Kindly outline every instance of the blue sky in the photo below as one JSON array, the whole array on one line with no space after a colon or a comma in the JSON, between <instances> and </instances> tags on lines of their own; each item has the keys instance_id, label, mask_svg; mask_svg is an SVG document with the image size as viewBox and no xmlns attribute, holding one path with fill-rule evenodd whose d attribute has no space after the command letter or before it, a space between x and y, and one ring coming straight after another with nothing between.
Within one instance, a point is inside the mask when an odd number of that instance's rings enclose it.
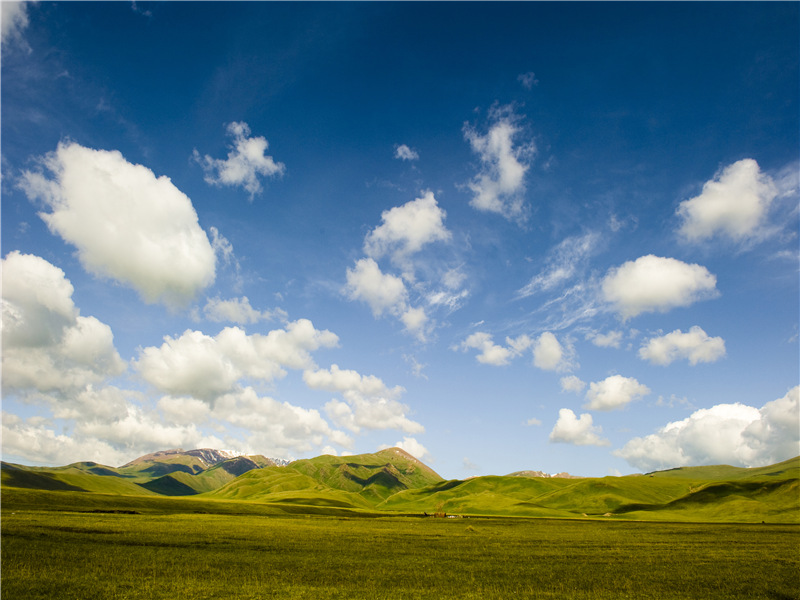
<instances>
[{"instance_id":1,"label":"blue sky","mask_svg":"<svg viewBox=\"0 0 800 600\"><path fill-rule=\"evenodd\" d=\"M56 465L86 459L116 466L147 452L169 448L215 447L284 458L367 452L398 444L450 479L528 469L599 476L699 464L763 465L800 454L798 319L799 13L796 3L35 3L3 3L2 45L3 460Z\"/></svg>"}]
</instances>

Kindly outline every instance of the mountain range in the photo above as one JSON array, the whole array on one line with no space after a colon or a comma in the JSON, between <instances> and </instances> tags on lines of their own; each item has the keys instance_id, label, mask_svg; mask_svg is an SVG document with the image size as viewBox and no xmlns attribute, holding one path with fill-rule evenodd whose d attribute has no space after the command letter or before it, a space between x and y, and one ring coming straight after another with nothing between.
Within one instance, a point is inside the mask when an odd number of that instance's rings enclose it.
<instances>
[{"instance_id":1,"label":"mountain range","mask_svg":"<svg viewBox=\"0 0 800 600\"><path fill-rule=\"evenodd\" d=\"M484 476L461 480L445 480L428 466L399 448L389 448L375 453L341 457L328 455L288 462L257 455L243 455L214 449L167 450L145 455L117 468L83 461L60 467L33 467L2 462L2 501L35 492L48 495L50 502L87 495L101 496L110 503L114 497L135 497L143 502L148 498L181 497L207 503L259 504L294 513L358 512L474 516L494 516L760 522L800 522L800 456L768 467L746 469L723 465L681 468L623 477L583 478L561 473L553 476L537 471L521 471L502 476Z\"/></svg>"}]
</instances>

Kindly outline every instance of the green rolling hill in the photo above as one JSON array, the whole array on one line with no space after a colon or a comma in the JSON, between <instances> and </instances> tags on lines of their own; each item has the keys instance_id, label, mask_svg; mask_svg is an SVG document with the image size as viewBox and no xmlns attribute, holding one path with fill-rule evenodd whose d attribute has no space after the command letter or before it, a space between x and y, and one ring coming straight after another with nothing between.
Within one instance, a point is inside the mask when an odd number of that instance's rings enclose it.
<instances>
[{"instance_id":1,"label":"green rolling hill","mask_svg":"<svg viewBox=\"0 0 800 600\"><path fill-rule=\"evenodd\" d=\"M777 522L800 523L800 456L772 466L747 469L722 465L682 468L624 477L587 478L538 476L532 470L504 476L488 476L446 481L426 465L397 447L370 454L340 457L327 455L280 465L262 456L230 457L212 450L168 451L151 454L117 468L86 462L60 467L31 467L2 463L2 501L24 496L29 503L38 493L49 502L61 496L74 505L80 497L138 497L137 503L154 502L157 497L176 502L182 496L183 508L205 502L214 506L249 505L291 512L324 514L328 511L396 514L621 519L728 522Z\"/></svg>"}]
</instances>

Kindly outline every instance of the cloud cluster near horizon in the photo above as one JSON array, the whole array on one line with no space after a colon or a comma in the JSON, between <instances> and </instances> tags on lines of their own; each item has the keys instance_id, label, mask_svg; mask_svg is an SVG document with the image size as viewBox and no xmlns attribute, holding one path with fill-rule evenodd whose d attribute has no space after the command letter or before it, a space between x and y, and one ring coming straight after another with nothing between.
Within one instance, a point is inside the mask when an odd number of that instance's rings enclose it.
<instances>
[{"instance_id":1,"label":"cloud cluster near horizon","mask_svg":"<svg viewBox=\"0 0 800 600\"><path fill-rule=\"evenodd\" d=\"M636 468L646 471L692 465L728 464L744 467L757 467L779 462L800 454L800 442L797 427L800 422L800 387L795 386L784 397L767 403L759 409L739 403L731 404L719 404L707 409L699 409L683 420L669 423L653 434L632 439L614 454L623 458Z\"/></svg>"}]
</instances>

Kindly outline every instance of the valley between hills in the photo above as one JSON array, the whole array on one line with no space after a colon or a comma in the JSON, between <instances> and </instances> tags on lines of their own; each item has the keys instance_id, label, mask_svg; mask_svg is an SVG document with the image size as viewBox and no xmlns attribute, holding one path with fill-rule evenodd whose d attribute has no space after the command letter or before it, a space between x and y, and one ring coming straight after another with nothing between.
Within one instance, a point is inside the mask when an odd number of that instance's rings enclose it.
<instances>
[{"instance_id":1,"label":"valley between hills","mask_svg":"<svg viewBox=\"0 0 800 600\"><path fill-rule=\"evenodd\" d=\"M84 509L115 511L183 510L190 512L350 515L420 515L458 517L481 516L703 522L800 523L800 456L768 467L750 468L719 466L688 467L620 477L584 478L564 475L550 476L533 470L502 476L484 476L461 480L445 480L425 464L397 447L370 454L337 457L327 455L285 463L259 455L237 456L210 449L164 451L146 455L118 468L82 461L62 467L35 467L2 463L2 499L4 507L52 507L59 510Z\"/></svg>"}]
</instances>

